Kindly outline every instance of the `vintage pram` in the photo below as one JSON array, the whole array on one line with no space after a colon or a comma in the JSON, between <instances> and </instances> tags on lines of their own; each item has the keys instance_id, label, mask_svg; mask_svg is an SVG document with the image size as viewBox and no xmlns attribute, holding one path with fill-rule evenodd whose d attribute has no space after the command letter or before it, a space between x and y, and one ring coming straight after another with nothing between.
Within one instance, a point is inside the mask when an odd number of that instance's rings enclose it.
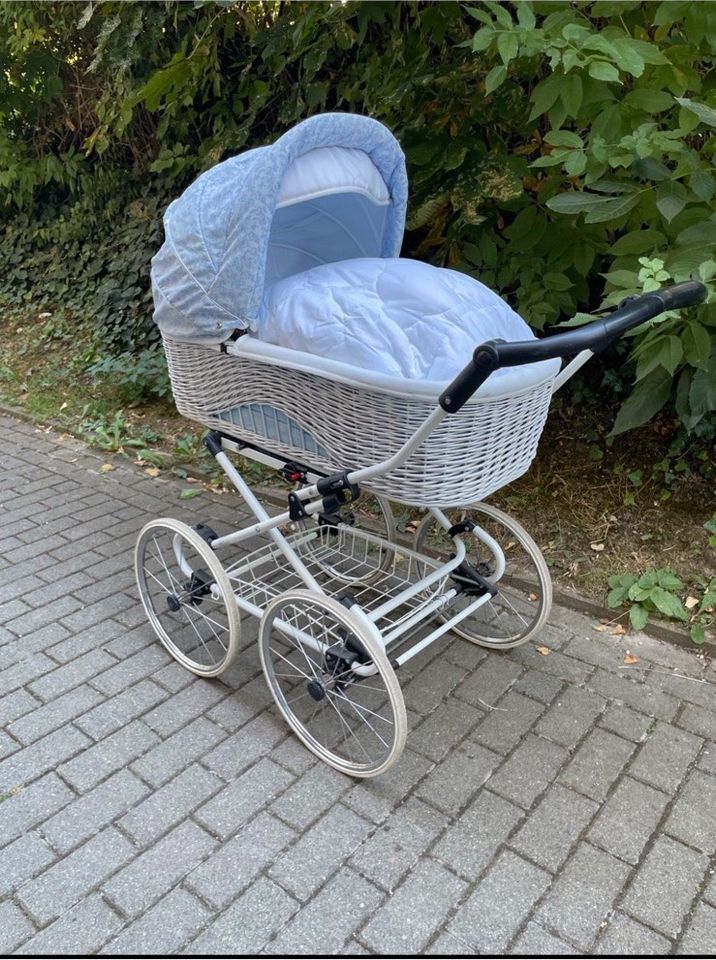
<instances>
[{"instance_id":1,"label":"vintage pram","mask_svg":"<svg viewBox=\"0 0 716 960\"><path fill-rule=\"evenodd\" d=\"M351 362L364 346L355 332L365 300L379 323L365 334L379 339L374 357L390 355L391 345L380 342L380 322L400 310L401 290L420 299L421 270L432 270L436 284L478 285L469 278L398 258L404 227L407 187L403 153L390 132L375 120L348 114L327 114L308 119L267 147L247 151L202 174L166 212L166 241L152 263L155 305L178 411L209 428L206 445L251 510L256 522L221 537L205 523L193 526L165 517L144 526L136 547L136 579L147 616L164 647L186 668L206 678L228 669L238 649L242 615L257 617L262 669L280 712L307 747L332 766L355 777L371 777L388 770L401 755L408 725L396 672L416 654L450 633L497 651L526 642L545 623L551 604L551 578L539 548L519 523L483 500L529 469L554 391L589 358L629 329L669 309L703 300L705 288L695 281L636 297L605 318L541 340L494 335L495 317L510 309L490 291L477 323L478 339L464 369L441 381L388 374ZM289 483L286 510L270 516L228 455L232 452L276 468ZM287 344L261 338L267 293L284 284L290 318L298 311L317 343L313 351L292 346L301 330L289 328ZM338 324L353 325L346 356L325 355L320 302L301 300L307 277L324 304L341 299L331 279L337 269L352 307L336 307ZM422 325L405 349L410 356L427 337L431 356L465 333L446 311ZM412 550L397 542L390 501L427 508ZM377 277L368 296L349 286L355 270ZM394 280L391 297L381 299L381 285L386 269ZM481 316L493 336L481 336ZM560 372L561 358L575 358Z\"/></svg>"}]
</instances>

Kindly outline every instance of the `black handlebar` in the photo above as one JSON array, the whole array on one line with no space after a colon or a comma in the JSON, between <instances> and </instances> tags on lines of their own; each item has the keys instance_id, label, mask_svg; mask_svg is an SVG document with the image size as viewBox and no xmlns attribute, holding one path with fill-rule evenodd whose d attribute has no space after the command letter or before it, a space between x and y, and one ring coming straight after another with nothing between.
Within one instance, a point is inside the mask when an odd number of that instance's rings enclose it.
<instances>
[{"instance_id":1,"label":"black handlebar","mask_svg":"<svg viewBox=\"0 0 716 960\"><path fill-rule=\"evenodd\" d=\"M707 296L707 287L699 281L687 281L673 286L630 298L608 317L596 320L582 327L538 340L511 342L497 340L487 341L476 348L470 361L441 395L439 399L440 406L448 413L456 413L494 371L500 368L527 364L544 360L572 356L586 349L595 353L604 349L628 330L668 310L686 307L702 302Z\"/></svg>"}]
</instances>

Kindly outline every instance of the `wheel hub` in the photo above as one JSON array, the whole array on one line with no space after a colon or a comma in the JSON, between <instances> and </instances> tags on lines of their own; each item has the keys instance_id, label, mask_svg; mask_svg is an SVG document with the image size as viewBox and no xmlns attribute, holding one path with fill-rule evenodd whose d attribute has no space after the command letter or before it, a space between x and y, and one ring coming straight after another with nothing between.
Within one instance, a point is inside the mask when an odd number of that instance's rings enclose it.
<instances>
[{"instance_id":1,"label":"wheel hub","mask_svg":"<svg viewBox=\"0 0 716 960\"><path fill-rule=\"evenodd\" d=\"M314 701L319 702L325 698L326 692L324 685L319 680L313 680L308 682L307 687L308 692Z\"/></svg>"}]
</instances>

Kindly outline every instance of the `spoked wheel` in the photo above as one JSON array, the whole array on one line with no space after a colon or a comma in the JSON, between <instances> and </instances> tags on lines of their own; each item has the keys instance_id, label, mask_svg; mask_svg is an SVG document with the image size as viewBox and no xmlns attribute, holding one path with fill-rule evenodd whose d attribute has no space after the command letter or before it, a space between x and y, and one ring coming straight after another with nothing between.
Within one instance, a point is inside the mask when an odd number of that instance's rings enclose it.
<instances>
[{"instance_id":1,"label":"spoked wheel","mask_svg":"<svg viewBox=\"0 0 716 960\"><path fill-rule=\"evenodd\" d=\"M268 684L281 713L305 745L321 759L339 771L357 777L371 777L385 772L397 761L403 750L407 728L406 712L400 687L384 651L368 625L338 601L313 591L297 589L280 594L267 608L260 626L259 641L261 660Z\"/></svg>"},{"instance_id":2,"label":"spoked wheel","mask_svg":"<svg viewBox=\"0 0 716 960\"><path fill-rule=\"evenodd\" d=\"M175 659L195 674L206 677L215 676L227 669L236 653L240 632L240 617L229 580L220 562L206 541L192 528L180 521L166 518L151 521L140 532L135 553L135 567L139 593L150 622L160 640Z\"/></svg>"},{"instance_id":3,"label":"spoked wheel","mask_svg":"<svg viewBox=\"0 0 716 960\"><path fill-rule=\"evenodd\" d=\"M345 543L341 542L340 525L362 529L393 545L396 541L396 522L389 502L383 498L368 492L362 492L357 501L341 506L332 522L328 522L314 515L301 523L301 528L310 531L315 530L317 536L303 543L300 548L301 552L326 574L336 580L347 585L369 583L387 569L393 561L394 553L370 541L353 539Z\"/></svg>"},{"instance_id":4,"label":"spoked wheel","mask_svg":"<svg viewBox=\"0 0 716 960\"><path fill-rule=\"evenodd\" d=\"M525 642L543 626L551 608L552 588L549 570L537 545L520 524L501 510L480 502L468 508L445 510L446 515L454 524L464 519L473 521L498 543L505 555L505 572L496 585L499 593L454 626L453 631L464 638L482 646L503 649L513 647ZM453 541L429 512L416 531L415 551L445 557L454 555ZM466 548L466 559L481 576L491 581L495 571L495 562L492 551L473 535L466 533L462 535ZM476 598L466 594L459 597L442 618L447 619Z\"/></svg>"}]
</instances>

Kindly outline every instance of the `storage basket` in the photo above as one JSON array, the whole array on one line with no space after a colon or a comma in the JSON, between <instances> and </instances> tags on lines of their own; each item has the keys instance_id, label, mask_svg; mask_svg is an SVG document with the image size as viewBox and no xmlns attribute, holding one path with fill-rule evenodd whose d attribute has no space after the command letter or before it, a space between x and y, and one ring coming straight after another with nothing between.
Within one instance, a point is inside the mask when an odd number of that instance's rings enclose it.
<instances>
[{"instance_id":1,"label":"storage basket","mask_svg":"<svg viewBox=\"0 0 716 960\"><path fill-rule=\"evenodd\" d=\"M213 349L163 336L175 403L180 415L308 465L329 471L355 469L389 459L436 408L437 399L396 395L373 388L351 386L311 372L293 370L260 361L223 354ZM363 484L365 488L397 502L423 506L463 506L481 500L526 472L534 457L548 411L554 376L515 395L492 399L471 399L458 414L447 416L402 466Z\"/></svg>"}]
</instances>

